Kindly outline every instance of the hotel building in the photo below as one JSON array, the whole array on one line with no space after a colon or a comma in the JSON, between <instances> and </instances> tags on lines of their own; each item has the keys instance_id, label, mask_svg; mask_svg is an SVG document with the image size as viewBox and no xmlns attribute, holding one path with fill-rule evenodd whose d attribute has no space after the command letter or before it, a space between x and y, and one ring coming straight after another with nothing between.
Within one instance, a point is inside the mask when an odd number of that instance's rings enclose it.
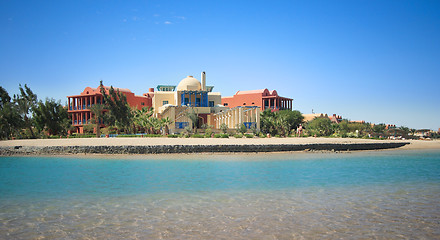
<instances>
[{"instance_id":1,"label":"hotel building","mask_svg":"<svg viewBox=\"0 0 440 240\"><path fill-rule=\"evenodd\" d=\"M263 111L267 109L271 109L272 111L287 110L292 110L292 103L293 99L279 96L276 90L269 91L268 89L262 89L258 90L242 91L237 91L235 95L228 97L222 97L222 105L227 107L232 108L240 106L246 107L250 106L253 107L257 106Z\"/></svg>"},{"instance_id":2,"label":"hotel building","mask_svg":"<svg viewBox=\"0 0 440 240\"><path fill-rule=\"evenodd\" d=\"M83 92L79 95L67 96L68 100L68 112L71 117L72 121L72 125L76 127L76 133L83 133L83 126L87 124L92 124L93 114L89 108L95 104L104 104L104 100L99 87L96 88L86 87ZM114 88L114 90L119 92L126 96L127 102L130 106L140 109L143 107L152 107L152 98L148 96L138 96L133 93L128 89ZM110 87L103 86L106 94L109 94ZM105 127L103 123L101 123L101 127Z\"/></svg>"}]
</instances>

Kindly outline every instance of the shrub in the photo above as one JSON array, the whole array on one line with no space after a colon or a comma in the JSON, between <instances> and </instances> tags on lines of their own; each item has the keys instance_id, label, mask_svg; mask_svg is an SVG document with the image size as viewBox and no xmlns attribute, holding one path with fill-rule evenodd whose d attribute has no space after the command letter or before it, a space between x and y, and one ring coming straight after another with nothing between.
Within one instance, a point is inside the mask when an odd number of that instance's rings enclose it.
<instances>
[{"instance_id":1,"label":"shrub","mask_svg":"<svg viewBox=\"0 0 440 240\"><path fill-rule=\"evenodd\" d=\"M222 134L214 134L214 138L221 138Z\"/></svg>"},{"instance_id":2,"label":"shrub","mask_svg":"<svg viewBox=\"0 0 440 240\"><path fill-rule=\"evenodd\" d=\"M94 134L74 134L76 135L72 135L68 138L93 138L97 136Z\"/></svg>"},{"instance_id":3,"label":"shrub","mask_svg":"<svg viewBox=\"0 0 440 240\"><path fill-rule=\"evenodd\" d=\"M228 129L228 125L224 123L223 122L220 126L220 128L224 134L226 134Z\"/></svg>"},{"instance_id":4,"label":"shrub","mask_svg":"<svg viewBox=\"0 0 440 240\"><path fill-rule=\"evenodd\" d=\"M235 134L234 137L237 138L242 138L244 136L241 134Z\"/></svg>"},{"instance_id":5,"label":"shrub","mask_svg":"<svg viewBox=\"0 0 440 240\"><path fill-rule=\"evenodd\" d=\"M211 128L207 128L205 131L205 136L206 138L210 138L212 134L212 129Z\"/></svg>"},{"instance_id":6,"label":"shrub","mask_svg":"<svg viewBox=\"0 0 440 240\"><path fill-rule=\"evenodd\" d=\"M190 137L195 138L203 138L206 136L199 134L194 134Z\"/></svg>"},{"instance_id":7,"label":"shrub","mask_svg":"<svg viewBox=\"0 0 440 240\"><path fill-rule=\"evenodd\" d=\"M84 125L83 128L83 132L86 134L92 134L94 132L94 128L95 126L91 124L86 124L88 125Z\"/></svg>"},{"instance_id":8,"label":"shrub","mask_svg":"<svg viewBox=\"0 0 440 240\"><path fill-rule=\"evenodd\" d=\"M245 137L248 138L252 138L255 137L251 134L245 134Z\"/></svg>"},{"instance_id":9,"label":"shrub","mask_svg":"<svg viewBox=\"0 0 440 240\"><path fill-rule=\"evenodd\" d=\"M229 135L227 134L221 134L221 138L229 138Z\"/></svg>"},{"instance_id":10,"label":"shrub","mask_svg":"<svg viewBox=\"0 0 440 240\"><path fill-rule=\"evenodd\" d=\"M247 130L246 126L242 123L243 124L237 125L237 131L242 134L244 134L248 131Z\"/></svg>"},{"instance_id":11,"label":"shrub","mask_svg":"<svg viewBox=\"0 0 440 240\"><path fill-rule=\"evenodd\" d=\"M178 138L179 136L179 134L172 134L168 135L168 138Z\"/></svg>"}]
</instances>

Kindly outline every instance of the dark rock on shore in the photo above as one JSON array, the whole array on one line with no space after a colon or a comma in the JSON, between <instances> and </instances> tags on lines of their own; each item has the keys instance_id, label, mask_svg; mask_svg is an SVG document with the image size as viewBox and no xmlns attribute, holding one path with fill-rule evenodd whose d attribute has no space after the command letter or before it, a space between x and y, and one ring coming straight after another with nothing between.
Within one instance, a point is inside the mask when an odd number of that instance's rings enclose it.
<instances>
[{"instance_id":1,"label":"dark rock on shore","mask_svg":"<svg viewBox=\"0 0 440 240\"><path fill-rule=\"evenodd\" d=\"M279 144L257 145L152 145L134 146L130 145L126 146L48 146L44 147L30 146L20 146L0 147L0 156L26 155L53 155L76 154L154 154L177 153L203 153L252 152L274 152L297 151L330 151L335 152L346 151L373 150L388 149L401 147L410 143L406 142L386 142L384 143L358 143L336 144L329 143L323 144L319 143L311 144Z\"/></svg>"}]
</instances>

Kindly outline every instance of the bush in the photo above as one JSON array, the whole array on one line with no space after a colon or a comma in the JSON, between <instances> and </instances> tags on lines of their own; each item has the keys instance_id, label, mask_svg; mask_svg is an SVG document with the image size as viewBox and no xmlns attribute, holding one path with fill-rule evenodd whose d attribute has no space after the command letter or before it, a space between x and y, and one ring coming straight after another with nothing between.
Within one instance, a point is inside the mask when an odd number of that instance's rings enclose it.
<instances>
[{"instance_id":1,"label":"bush","mask_svg":"<svg viewBox=\"0 0 440 240\"><path fill-rule=\"evenodd\" d=\"M212 129L211 128L207 128L205 131L205 136L206 138L210 138L212 135Z\"/></svg>"},{"instance_id":2,"label":"bush","mask_svg":"<svg viewBox=\"0 0 440 240\"><path fill-rule=\"evenodd\" d=\"M223 122L220 126L221 131L225 134L226 134L228 129L228 125L224 123Z\"/></svg>"},{"instance_id":3,"label":"bush","mask_svg":"<svg viewBox=\"0 0 440 240\"><path fill-rule=\"evenodd\" d=\"M199 134L194 134L190 136L193 138L203 138L206 136Z\"/></svg>"},{"instance_id":4,"label":"bush","mask_svg":"<svg viewBox=\"0 0 440 240\"><path fill-rule=\"evenodd\" d=\"M221 138L229 138L229 135L227 134L221 134Z\"/></svg>"},{"instance_id":5,"label":"bush","mask_svg":"<svg viewBox=\"0 0 440 240\"><path fill-rule=\"evenodd\" d=\"M73 135L72 135L68 138L93 138L97 136L94 134L75 134Z\"/></svg>"},{"instance_id":6,"label":"bush","mask_svg":"<svg viewBox=\"0 0 440 240\"><path fill-rule=\"evenodd\" d=\"M214 138L221 138L221 135L223 134L214 134Z\"/></svg>"},{"instance_id":7,"label":"bush","mask_svg":"<svg viewBox=\"0 0 440 240\"><path fill-rule=\"evenodd\" d=\"M168 138L178 138L179 136L179 134L173 134L171 135L172 134L168 135Z\"/></svg>"},{"instance_id":8,"label":"bush","mask_svg":"<svg viewBox=\"0 0 440 240\"><path fill-rule=\"evenodd\" d=\"M237 138L242 138L244 136L241 134L235 134L234 137Z\"/></svg>"},{"instance_id":9,"label":"bush","mask_svg":"<svg viewBox=\"0 0 440 240\"><path fill-rule=\"evenodd\" d=\"M245 137L248 138L252 138L255 137L251 134L245 134Z\"/></svg>"},{"instance_id":10,"label":"bush","mask_svg":"<svg viewBox=\"0 0 440 240\"><path fill-rule=\"evenodd\" d=\"M86 124L88 125L84 125L83 128L83 132L86 134L93 134L94 130L94 128L95 126L91 124Z\"/></svg>"},{"instance_id":11,"label":"bush","mask_svg":"<svg viewBox=\"0 0 440 240\"><path fill-rule=\"evenodd\" d=\"M116 137L143 137L141 135L129 134L125 134L121 135L117 135Z\"/></svg>"},{"instance_id":12,"label":"bush","mask_svg":"<svg viewBox=\"0 0 440 240\"><path fill-rule=\"evenodd\" d=\"M243 124L237 125L237 131L242 134L244 134L248 131L247 130L246 126L242 123Z\"/></svg>"}]
</instances>

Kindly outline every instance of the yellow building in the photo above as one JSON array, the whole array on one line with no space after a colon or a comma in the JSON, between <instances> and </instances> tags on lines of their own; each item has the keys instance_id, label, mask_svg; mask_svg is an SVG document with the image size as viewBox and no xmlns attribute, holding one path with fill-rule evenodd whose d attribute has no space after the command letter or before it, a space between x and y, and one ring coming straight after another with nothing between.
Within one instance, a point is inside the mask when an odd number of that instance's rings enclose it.
<instances>
[{"instance_id":1,"label":"yellow building","mask_svg":"<svg viewBox=\"0 0 440 240\"><path fill-rule=\"evenodd\" d=\"M175 132L179 132L191 124L188 114L194 111L199 117L199 127L205 124L210 126L215 127L214 116L212 115L230 109L221 105L221 94L217 92L212 92L213 86L206 86L206 76L205 72L202 72L201 77L201 82L192 76L189 76L181 80L177 86L169 85L161 85L157 86L157 91L154 92L154 89L150 89L149 96L153 95L152 102L152 106L157 117L164 118L168 117L173 122L169 127L171 133Z\"/></svg>"}]
</instances>

